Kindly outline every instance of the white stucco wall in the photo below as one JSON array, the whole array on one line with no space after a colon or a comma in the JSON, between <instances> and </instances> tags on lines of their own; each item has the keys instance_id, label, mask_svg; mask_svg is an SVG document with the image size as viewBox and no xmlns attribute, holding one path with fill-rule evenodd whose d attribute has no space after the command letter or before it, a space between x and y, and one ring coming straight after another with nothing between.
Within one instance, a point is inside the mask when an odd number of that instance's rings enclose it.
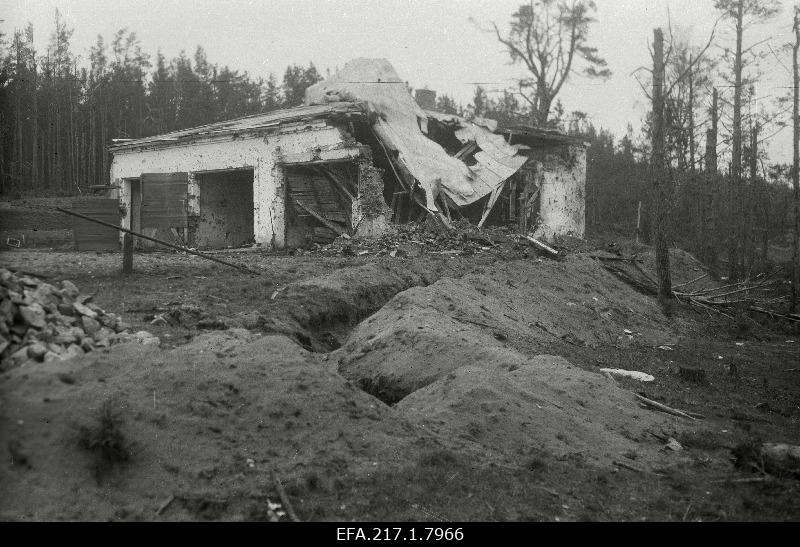
<instances>
[{"instance_id":1,"label":"white stucco wall","mask_svg":"<svg viewBox=\"0 0 800 547\"><path fill-rule=\"evenodd\" d=\"M539 225L535 232L535 237L551 240L555 235L569 235L583 238L585 230L585 196L586 174L586 149L581 146L568 146L567 160L560 154L547 154L543 159L540 173L540 200Z\"/></svg>"},{"instance_id":2,"label":"white stucco wall","mask_svg":"<svg viewBox=\"0 0 800 547\"><path fill-rule=\"evenodd\" d=\"M189 172L188 207L188 213L197 213L199 189L192 175L197 172L230 169L253 168L254 235L256 242L266 246L274 243L277 248L284 247L284 187L281 162L298 162L346 157L356 157L359 151L346 145L342 134L337 128L320 121L296 126L285 126L277 132L262 136L239 137L235 140L229 137L184 144L162 145L153 149L115 151L110 173L111 181L119 186L119 198L126 211L121 226L130 228L130 183L124 179L138 178L143 173Z\"/></svg>"}]
</instances>

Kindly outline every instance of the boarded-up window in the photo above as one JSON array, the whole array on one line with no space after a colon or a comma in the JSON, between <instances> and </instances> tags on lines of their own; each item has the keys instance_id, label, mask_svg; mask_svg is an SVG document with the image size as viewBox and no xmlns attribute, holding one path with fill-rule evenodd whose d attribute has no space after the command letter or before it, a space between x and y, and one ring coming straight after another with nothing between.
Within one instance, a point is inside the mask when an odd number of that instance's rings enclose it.
<instances>
[{"instance_id":1,"label":"boarded-up window","mask_svg":"<svg viewBox=\"0 0 800 547\"><path fill-rule=\"evenodd\" d=\"M93 222L73 217L73 234L76 250L119 250L119 231ZM119 201L114 198L87 198L74 201L72 209L76 212L92 218L116 225L120 223Z\"/></svg>"},{"instance_id":2,"label":"boarded-up window","mask_svg":"<svg viewBox=\"0 0 800 547\"><path fill-rule=\"evenodd\" d=\"M187 224L187 206L188 174L184 172L176 173L143 173L140 178L142 195L141 210L141 222L142 232L146 235L169 241L176 240L182 244Z\"/></svg>"}]
</instances>

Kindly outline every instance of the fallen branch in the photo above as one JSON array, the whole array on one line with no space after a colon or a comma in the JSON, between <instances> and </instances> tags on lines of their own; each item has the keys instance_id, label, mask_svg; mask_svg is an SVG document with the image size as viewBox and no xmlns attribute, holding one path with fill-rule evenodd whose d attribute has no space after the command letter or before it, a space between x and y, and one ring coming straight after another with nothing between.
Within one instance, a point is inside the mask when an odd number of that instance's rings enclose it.
<instances>
[{"instance_id":1,"label":"fallen branch","mask_svg":"<svg viewBox=\"0 0 800 547\"><path fill-rule=\"evenodd\" d=\"M51 277L49 276L32 272L13 268L5 268L10 271L20 275L24 275L28 276L37 277L43 279L48 279Z\"/></svg>"},{"instance_id":2,"label":"fallen branch","mask_svg":"<svg viewBox=\"0 0 800 547\"><path fill-rule=\"evenodd\" d=\"M708 277L709 273L706 273L696 278L686 282L676 285L673 286L673 289L675 289L689 285Z\"/></svg>"},{"instance_id":3,"label":"fallen branch","mask_svg":"<svg viewBox=\"0 0 800 547\"><path fill-rule=\"evenodd\" d=\"M740 293L759 290L764 291L779 281L769 280L770 274L754 285L747 285L743 283L735 283L688 293L673 291L673 296L678 300L707 311L721 315L732 320L732 316L719 309L737 305L743 305L742 309L766 314L773 318L783 319L800 324L800 314L784 314L763 308L755 304L765 305L770 302L783 299L785 297L769 299L745 298L734 300L718 300L718 299ZM622 260L618 258L592 256L601 261L603 267L644 294L657 295L657 283L634 262L634 266L642 275L642 279L636 279L627 272L610 264L604 263L605 260ZM733 290L717 294L721 290L737 287Z\"/></svg>"},{"instance_id":4,"label":"fallen branch","mask_svg":"<svg viewBox=\"0 0 800 547\"><path fill-rule=\"evenodd\" d=\"M635 394L638 400L639 400L644 404L649 407L669 414L693 420L701 419L694 416L682 411L657 402L637 394Z\"/></svg>"},{"instance_id":5,"label":"fallen branch","mask_svg":"<svg viewBox=\"0 0 800 547\"><path fill-rule=\"evenodd\" d=\"M170 495L170 496L165 502L160 505L156 512L157 517L158 516L162 514L172 503L175 499L176 499L174 495Z\"/></svg>"},{"instance_id":6,"label":"fallen branch","mask_svg":"<svg viewBox=\"0 0 800 547\"><path fill-rule=\"evenodd\" d=\"M277 474L273 474L273 480L275 488L288 515L293 522L301 522L294 510L291 503L279 478Z\"/></svg>"},{"instance_id":7,"label":"fallen branch","mask_svg":"<svg viewBox=\"0 0 800 547\"><path fill-rule=\"evenodd\" d=\"M461 317L451 317L454 319L461 322L464 322L480 326L483 326L492 329L497 328L490 325L476 321Z\"/></svg>"},{"instance_id":8,"label":"fallen branch","mask_svg":"<svg viewBox=\"0 0 800 547\"><path fill-rule=\"evenodd\" d=\"M559 252L551 247L534 238L527 235L523 235L523 237L533 244L538 248L554 256L558 256Z\"/></svg>"},{"instance_id":9,"label":"fallen branch","mask_svg":"<svg viewBox=\"0 0 800 547\"><path fill-rule=\"evenodd\" d=\"M733 479L734 478L728 478L711 481L714 483L749 483L770 482L774 480L771 476L762 476L760 477L753 477Z\"/></svg>"}]
</instances>

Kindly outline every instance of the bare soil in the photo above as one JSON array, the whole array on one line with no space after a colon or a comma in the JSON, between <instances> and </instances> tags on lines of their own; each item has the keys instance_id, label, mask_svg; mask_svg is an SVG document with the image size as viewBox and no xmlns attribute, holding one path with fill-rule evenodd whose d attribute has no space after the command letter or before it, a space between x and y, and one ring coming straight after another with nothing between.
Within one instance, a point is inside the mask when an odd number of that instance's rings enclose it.
<instances>
[{"instance_id":1,"label":"bare soil","mask_svg":"<svg viewBox=\"0 0 800 547\"><path fill-rule=\"evenodd\" d=\"M799 333L784 325L743 317L733 321L676 306L668 318L652 299L635 291L587 255L592 245L577 244L570 256L559 262L492 247L470 254L428 252L412 257L318 253L284 254L229 252L218 255L263 271L263 276L249 275L190 256L167 253L136 254L134 275L122 277L118 253L9 251L0 254L2 266L73 281L101 307L162 338L162 348L124 344L68 361L30 364L0 374L0 516L7 520L275 520L274 503L284 504L274 483L277 475L296 514L304 520L794 520L800 516L799 481L773 477L733 466L732 449L744 442L767 441L800 444ZM677 284L698 277L704 270L689 256L676 250L673 273ZM691 421L640 407L634 393L705 417ZM656 377L649 384L599 373L605 367L644 371ZM690 381L678 374L681 367L705 370L706 381Z\"/></svg>"}]
</instances>

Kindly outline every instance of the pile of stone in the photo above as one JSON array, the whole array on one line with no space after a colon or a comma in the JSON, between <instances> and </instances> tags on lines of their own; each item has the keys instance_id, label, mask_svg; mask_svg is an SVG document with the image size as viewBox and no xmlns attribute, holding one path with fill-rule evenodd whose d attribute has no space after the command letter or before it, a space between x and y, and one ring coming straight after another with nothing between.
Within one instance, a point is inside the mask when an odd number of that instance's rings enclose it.
<instances>
[{"instance_id":1,"label":"pile of stone","mask_svg":"<svg viewBox=\"0 0 800 547\"><path fill-rule=\"evenodd\" d=\"M0 364L0 369L6 369L32 361L66 360L116 343L133 341L145 344L159 345L161 340L144 330L131 334L132 327L116 314L106 312L91 301L91 295L82 294L72 282L65 280L58 285L49 284L31 276L17 275L6 269L0 268Z\"/></svg>"}]
</instances>

